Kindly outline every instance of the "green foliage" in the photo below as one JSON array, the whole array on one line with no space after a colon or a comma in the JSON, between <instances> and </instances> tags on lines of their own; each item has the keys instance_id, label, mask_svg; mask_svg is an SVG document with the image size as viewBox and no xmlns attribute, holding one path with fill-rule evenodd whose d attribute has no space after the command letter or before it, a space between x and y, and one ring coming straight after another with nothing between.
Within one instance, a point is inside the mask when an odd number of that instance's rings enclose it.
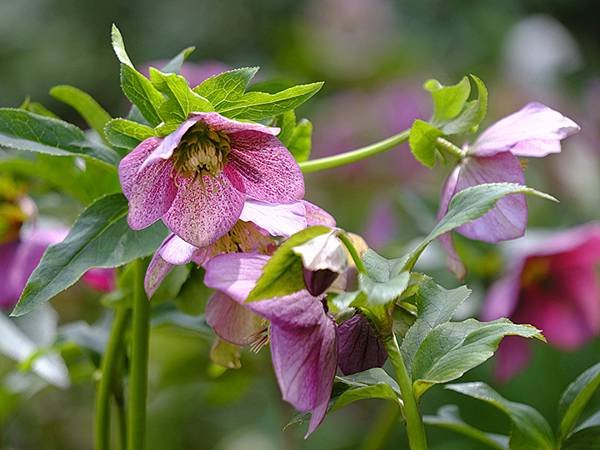
<instances>
[{"instance_id":1,"label":"green foliage","mask_svg":"<svg viewBox=\"0 0 600 450\"><path fill-rule=\"evenodd\" d=\"M531 326L514 324L507 319L500 319L490 322L480 322L474 319L468 319L461 322L447 322L433 328L422 342L414 356L412 369L412 373L415 395L419 397L434 384L445 383L459 378L467 371L481 364L491 357L503 338L508 335L529 338L533 337L544 340L539 330Z\"/></svg>"},{"instance_id":2,"label":"green foliage","mask_svg":"<svg viewBox=\"0 0 600 450\"><path fill-rule=\"evenodd\" d=\"M510 419L512 423L512 427L509 444L511 450L555 450L556 446L550 427L546 421L538 411L527 405L508 401L487 385L480 382L475 382L471 383L455 384L447 386L447 389L469 396L487 403L495 407L507 415Z\"/></svg>"},{"instance_id":3,"label":"green foliage","mask_svg":"<svg viewBox=\"0 0 600 450\"><path fill-rule=\"evenodd\" d=\"M476 99L467 102L461 114L450 122L445 123L441 126L441 130L447 135L451 135L477 131L479 125L483 120L487 113L488 92L483 81L471 74L471 76L477 88L478 95Z\"/></svg>"},{"instance_id":4,"label":"green foliage","mask_svg":"<svg viewBox=\"0 0 600 450\"><path fill-rule=\"evenodd\" d=\"M437 138L443 136L443 132L427 122L417 119L414 122L411 128L409 139L409 145L414 156L419 162L427 167L431 168L435 166L437 152L436 141Z\"/></svg>"},{"instance_id":5,"label":"green foliage","mask_svg":"<svg viewBox=\"0 0 600 450\"><path fill-rule=\"evenodd\" d=\"M101 138L105 140L104 127L111 119L110 115L87 93L77 88L66 85L54 86L50 91L50 95L74 108L84 119L89 126L98 133Z\"/></svg>"},{"instance_id":6,"label":"green foliage","mask_svg":"<svg viewBox=\"0 0 600 450\"><path fill-rule=\"evenodd\" d=\"M19 316L27 313L50 299L73 284L88 270L95 267L118 267L135 259L152 254L168 233L160 221L145 230L137 231L131 230L127 223L127 201L122 194L113 194L101 198L88 207L75 222L64 241L49 248L44 255L38 266L31 276L12 315Z\"/></svg>"},{"instance_id":7,"label":"green foliage","mask_svg":"<svg viewBox=\"0 0 600 450\"><path fill-rule=\"evenodd\" d=\"M191 46L184 49L178 54L169 61L166 65L161 68L161 72L166 73L174 73L178 74L180 71L183 64L187 59L191 53L195 50L195 47Z\"/></svg>"},{"instance_id":8,"label":"green foliage","mask_svg":"<svg viewBox=\"0 0 600 450\"><path fill-rule=\"evenodd\" d=\"M457 405L445 405L438 410L437 415L433 416L429 415L424 416L423 420L425 424L447 429L466 436L476 440L490 448L497 450L508 450L509 437L507 436L484 432L464 422L460 416Z\"/></svg>"},{"instance_id":9,"label":"green foliage","mask_svg":"<svg viewBox=\"0 0 600 450\"><path fill-rule=\"evenodd\" d=\"M391 302L400 296L407 288L411 276L408 272L401 272L401 273L386 280L381 281L373 278L365 274L359 274L359 284L360 290L366 295L366 307L373 306L382 306Z\"/></svg>"},{"instance_id":10,"label":"green foliage","mask_svg":"<svg viewBox=\"0 0 600 450\"><path fill-rule=\"evenodd\" d=\"M264 267L262 275L257 281L255 288L251 291L246 301L251 302L288 295L299 291L305 288L303 274L303 269L301 257L293 251L294 247L298 246L314 238L330 231L329 227L319 226L314 226L305 229L293 235L278 247Z\"/></svg>"},{"instance_id":11,"label":"green foliage","mask_svg":"<svg viewBox=\"0 0 600 450\"><path fill-rule=\"evenodd\" d=\"M120 157L115 151L101 144L90 141L82 130L75 126L61 120L32 113L21 109L5 108L0 108L0 148L40 153L57 156L79 156L97 160L110 165L117 165Z\"/></svg>"},{"instance_id":12,"label":"green foliage","mask_svg":"<svg viewBox=\"0 0 600 450\"><path fill-rule=\"evenodd\" d=\"M312 123L307 119L302 119L297 123L294 111L289 111L279 116L277 123L281 130L278 136L279 139L294 157L297 162L302 162L308 160L311 154L312 142Z\"/></svg>"},{"instance_id":13,"label":"green foliage","mask_svg":"<svg viewBox=\"0 0 600 450\"><path fill-rule=\"evenodd\" d=\"M18 108L40 115L53 118L59 119L59 117L39 102L32 102L28 96Z\"/></svg>"},{"instance_id":14,"label":"green foliage","mask_svg":"<svg viewBox=\"0 0 600 450\"><path fill-rule=\"evenodd\" d=\"M209 100L218 112L231 107L241 100L249 83L259 69L258 67L244 67L221 73L208 78L199 85L193 89L195 93Z\"/></svg>"},{"instance_id":15,"label":"green foliage","mask_svg":"<svg viewBox=\"0 0 600 450\"><path fill-rule=\"evenodd\" d=\"M433 79L429 80L424 84L424 88L431 93L433 104L433 112L432 123L437 124L443 124L458 116L463 109L470 95L471 87L468 77L464 76L460 82L455 85L445 86L438 81Z\"/></svg>"},{"instance_id":16,"label":"green foliage","mask_svg":"<svg viewBox=\"0 0 600 450\"><path fill-rule=\"evenodd\" d=\"M561 448L564 450L600 450L600 410L586 420L572 432L566 440Z\"/></svg>"},{"instance_id":17,"label":"green foliage","mask_svg":"<svg viewBox=\"0 0 600 450\"><path fill-rule=\"evenodd\" d=\"M333 400L330 411L334 411L360 400L374 398L389 400L399 405L400 403L400 389L396 381L392 378L381 368L375 368L347 376L339 376L335 378L336 384L334 390L337 394Z\"/></svg>"},{"instance_id":18,"label":"green foliage","mask_svg":"<svg viewBox=\"0 0 600 450\"><path fill-rule=\"evenodd\" d=\"M113 119L106 124L104 131L106 137L109 143L114 147L124 152L126 152L138 145L142 141L156 135L154 129L145 125L129 120L121 118Z\"/></svg>"}]
</instances>

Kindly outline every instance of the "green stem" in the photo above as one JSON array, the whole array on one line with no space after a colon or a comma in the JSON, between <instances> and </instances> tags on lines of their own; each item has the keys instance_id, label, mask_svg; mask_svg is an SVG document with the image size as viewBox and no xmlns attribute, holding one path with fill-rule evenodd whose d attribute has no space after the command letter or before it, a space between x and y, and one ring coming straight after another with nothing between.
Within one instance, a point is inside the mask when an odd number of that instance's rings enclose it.
<instances>
[{"instance_id":1,"label":"green stem","mask_svg":"<svg viewBox=\"0 0 600 450\"><path fill-rule=\"evenodd\" d=\"M390 337L385 340L385 347L396 374L396 379L399 385L404 405L404 412L408 437L411 450L427 450L427 445L424 427L412 386L412 381L406 367L395 336L393 333Z\"/></svg>"},{"instance_id":2,"label":"green stem","mask_svg":"<svg viewBox=\"0 0 600 450\"><path fill-rule=\"evenodd\" d=\"M379 450L383 448L388 439L391 432L398 423L399 413L398 405L391 402L387 402L386 407L382 409L375 421L374 425L368 432L360 447L360 450Z\"/></svg>"},{"instance_id":3,"label":"green stem","mask_svg":"<svg viewBox=\"0 0 600 450\"><path fill-rule=\"evenodd\" d=\"M462 160L465 156L466 152L462 149L446 139L439 136L436 140L436 145L438 149L447 153L455 157L459 160Z\"/></svg>"},{"instance_id":4,"label":"green stem","mask_svg":"<svg viewBox=\"0 0 600 450\"><path fill-rule=\"evenodd\" d=\"M301 169L304 173L314 172L333 168L349 164L389 150L408 140L410 134L410 130L405 130L400 133L378 142L361 148L336 155L298 163Z\"/></svg>"},{"instance_id":5,"label":"green stem","mask_svg":"<svg viewBox=\"0 0 600 450\"><path fill-rule=\"evenodd\" d=\"M129 309L124 307L120 307L116 311L105 353L102 360L101 369L101 377L98 385L96 399L95 426L95 450L110 450L111 446L110 419L110 399L113 388L114 380L114 375L118 365L119 360L123 350L123 340L129 317Z\"/></svg>"},{"instance_id":6,"label":"green stem","mask_svg":"<svg viewBox=\"0 0 600 450\"><path fill-rule=\"evenodd\" d=\"M150 305L144 291L143 279L144 275L144 265L142 260L136 260L134 264L133 309L131 364L128 388L129 392L128 403L127 439L128 443L128 450L144 450L145 446L146 422L147 379L148 363Z\"/></svg>"},{"instance_id":7,"label":"green stem","mask_svg":"<svg viewBox=\"0 0 600 450\"><path fill-rule=\"evenodd\" d=\"M367 274L366 268L357 251L347 234L342 232L343 233L338 234L338 237L342 242L349 252L355 264L357 269L360 273Z\"/></svg>"}]
</instances>

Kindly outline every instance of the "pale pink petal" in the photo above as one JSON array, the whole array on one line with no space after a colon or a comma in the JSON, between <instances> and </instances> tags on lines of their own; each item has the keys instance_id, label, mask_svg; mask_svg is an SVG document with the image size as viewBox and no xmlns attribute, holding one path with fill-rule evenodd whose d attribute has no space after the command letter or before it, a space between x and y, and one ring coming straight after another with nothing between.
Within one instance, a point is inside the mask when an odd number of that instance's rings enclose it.
<instances>
[{"instance_id":1,"label":"pale pink petal","mask_svg":"<svg viewBox=\"0 0 600 450\"><path fill-rule=\"evenodd\" d=\"M363 315L357 314L337 327L338 351L338 364L341 371L344 375L349 375L377 367L382 367L387 359L388 355L384 347L379 340L376 332Z\"/></svg>"},{"instance_id":2,"label":"pale pink petal","mask_svg":"<svg viewBox=\"0 0 600 450\"><path fill-rule=\"evenodd\" d=\"M145 167L139 171L131 187L128 199L129 203L128 224L132 229L137 230L145 228L151 225L159 219L168 211L176 197L177 192L177 188L173 180L173 166L171 161L159 161Z\"/></svg>"},{"instance_id":3,"label":"pale pink petal","mask_svg":"<svg viewBox=\"0 0 600 450\"><path fill-rule=\"evenodd\" d=\"M314 204L304 200L300 201L305 205L306 211L306 218L308 226L313 226L320 225L332 227L336 227L336 222L335 218L326 211Z\"/></svg>"},{"instance_id":4,"label":"pale pink petal","mask_svg":"<svg viewBox=\"0 0 600 450\"><path fill-rule=\"evenodd\" d=\"M206 307L205 316L207 322L219 337L231 343L242 346L249 345L253 343L257 338L259 333L266 328L265 320L245 307L221 292L216 292L209 300Z\"/></svg>"},{"instance_id":5,"label":"pale pink petal","mask_svg":"<svg viewBox=\"0 0 600 450\"><path fill-rule=\"evenodd\" d=\"M559 141L579 131L580 127L570 119L556 111L540 103L529 103L523 108L499 121L490 127L481 135L470 149L470 153L477 156L492 156L504 151L511 151L515 156L532 157L543 157L550 153L555 153L560 151Z\"/></svg>"},{"instance_id":6,"label":"pale pink petal","mask_svg":"<svg viewBox=\"0 0 600 450\"><path fill-rule=\"evenodd\" d=\"M132 188L143 163L157 146L163 140L154 136L143 141L121 160L119 164L119 177L123 193L128 199L131 194Z\"/></svg>"},{"instance_id":7,"label":"pale pink petal","mask_svg":"<svg viewBox=\"0 0 600 450\"><path fill-rule=\"evenodd\" d=\"M114 268L94 268L89 270L83 275L82 280L88 286L100 292L110 292L114 290L116 286L116 274Z\"/></svg>"},{"instance_id":8,"label":"pale pink petal","mask_svg":"<svg viewBox=\"0 0 600 450\"><path fill-rule=\"evenodd\" d=\"M180 237L174 234L170 234L161 245L157 251L164 260L173 265L183 265L193 261L194 253L199 249L180 238Z\"/></svg>"},{"instance_id":9,"label":"pale pink petal","mask_svg":"<svg viewBox=\"0 0 600 450\"><path fill-rule=\"evenodd\" d=\"M273 324L286 329L294 328L311 328L320 324L325 314L323 306L319 298L313 296L304 290L286 296L249 303L245 304L255 312L266 318Z\"/></svg>"},{"instance_id":10,"label":"pale pink petal","mask_svg":"<svg viewBox=\"0 0 600 450\"><path fill-rule=\"evenodd\" d=\"M198 179L178 177L177 181L178 189L177 194L170 208L163 217L164 222L170 230L189 243L199 247L206 247L228 232L238 220L244 204L244 195L234 187L229 178L221 174L215 177L208 175Z\"/></svg>"},{"instance_id":11,"label":"pale pink petal","mask_svg":"<svg viewBox=\"0 0 600 450\"><path fill-rule=\"evenodd\" d=\"M456 231L469 238L492 243L521 237L526 230L528 210L524 194L517 194L505 197L498 201L494 208L480 218L458 228ZM475 157L467 158L461 165L457 183L456 192L459 192L466 188L486 183L505 182L520 184L525 184L523 172L518 159L509 152L503 152L491 157Z\"/></svg>"},{"instance_id":12,"label":"pale pink petal","mask_svg":"<svg viewBox=\"0 0 600 450\"><path fill-rule=\"evenodd\" d=\"M174 266L163 259L157 250L153 256L153 257L147 268L144 281L144 285L146 294L149 299L152 297L166 276L167 276Z\"/></svg>"},{"instance_id":13,"label":"pale pink petal","mask_svg":"<svg viewBox=\"0 0 600 450\"><path fill-rule=\"evenodd\" d=\"M240 220L247 222L251 222L258 226L273 236L288 237L307 227L307 221L305 217L305 205L301 202L295 202L283 204L278 204L247 200L241 213Z\"/></svg>"},{"instance_id":14,"label":"pale pink petal","mask_svg":"<svg viewBox=\"0 0 600 450\"><path fill-rule=\"evenodd\" d=\"M261 276L263 268L269 258L268 256L255 254L233 253L228 254L222 254L210 259L205 266L206 271L204 281L207 287L221 291L239 303L243 303L246 299L251 290L255 287L257 279Z\"/></svg>"},{"instance_id":15,"label":"pale pink petal","mask_svg":"<svg viewBox=\"0 0 600 450\"><path fill-rule=\"evenodd\" d=\"M20 242L16 241L14 242L6 243L0 245L0 267L4 268L0 272L0 285L4 287L0 292L0 308L5 309L10 309L14 307L18 300L22 290L22 287L13 285L15 284L11 282L11 270L6 269L14 266L14 258Z\"/></svg>"},{"instance_id":16,"label":"pale pink petal","mask_svg":"<svg viewBox=\"0 0 600 450\"><path fill-rule=\"evenodd\" d=\"M252 199L274 203L286 203L302 199L304 195L304 180L299 167L293 157L277 138L271 135L254 131L244 131L231 134L231 152L229 156L228 166L233 168L242 176L246 194Z\"/></svg>"}]
</instances>

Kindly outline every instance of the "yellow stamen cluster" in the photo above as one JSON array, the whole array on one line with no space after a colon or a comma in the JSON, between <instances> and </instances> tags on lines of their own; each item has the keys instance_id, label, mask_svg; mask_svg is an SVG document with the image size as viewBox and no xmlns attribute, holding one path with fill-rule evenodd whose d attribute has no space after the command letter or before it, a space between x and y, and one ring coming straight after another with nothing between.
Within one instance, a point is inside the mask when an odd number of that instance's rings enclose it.
<instances>
[{"instance_id":1,"label":"yellow stamen cluster","mask_svg":"<svg viewBox=\"0 0 600 450\"><path fill-rule=\"evenodd\" d=\"M250 350L255 353L257 353L265 346L269 343L270 339L269 327L266 325L265 329L258 332L252 336L253 340L250 346Z\"/></svg>"},{"instance_id":2,"label":"yellow stamen cluster","mask_svg":"<svg viewBox=\"0 0 600 450\"><path fill-rule=\"evenodd\" d=\"M226 134L215 131L203 123L198 122L185 133L173 155L173 160L176 171L186 177L201 177L205 175L210 175L214 176L220 173L227 161L227 157L231 151L230 140Z\"/></svg>"}]
</instances>

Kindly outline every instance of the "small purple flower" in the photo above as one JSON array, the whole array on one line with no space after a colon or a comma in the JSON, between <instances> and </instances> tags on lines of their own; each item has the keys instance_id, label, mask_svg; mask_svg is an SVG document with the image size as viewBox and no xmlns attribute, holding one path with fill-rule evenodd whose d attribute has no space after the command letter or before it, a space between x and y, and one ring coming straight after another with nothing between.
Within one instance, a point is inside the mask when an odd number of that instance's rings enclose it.
<instances>
[{"instance_id":1,"label":"small purple flower","mask_svg":"<svg viewBox=\"0 0 600 450\"><path fill-rule=\"evenodd\" d=\"M600 262L600 224L590 224L565 231L546 239L530 248L516 259L506 275L492 286L486 298L482 315L483 320L492 320L506 316L517 323L529 323L542 330L550 344L564 350L576 349L600 333L600 282L597 269ZM524 367L529 360L529 347L523 339L509 338L500 345L496 375L500 380L507 380Z\"/></svg>"},{"instance_id":2,"label":"small purple flower","mask_svg":"<svg viewBox=\"0 0 600 450\"><path fill-rule=\"evenodd\" d=\"M338 347L338 364L341 371L344 375L349 375L377 367L382 367L387 359L387 352L379 339L375 330L363 315L357 314L337 327Z\"/></svg>"},{"instance_id":3,"label":"small purple flower","mask_svg":"<svg viewBox=\"0 0 600 450\"><path fill-rule=\"evenodd\" d=\"M238 221L229 231L214 242L204 247L197 247L186 242L175 234L171 233L160 246L149 265L145 279L145 286L148 297L152 296L162 281L174 266L193 262L199 265L204 265L209 259L222 253L233 253L237 252L269 254L276 248L277 242L274 237L286 238L308 226L319 224L325 224L329 226L335 226L335 219L322 209L306 201L300 201L284 204L276 204L247 200L244 205Z\"/></svg>"},{"instance_id":4,"label":"small purple flower","mask_svg":"<svg viewBox=\"0 0 600 450\"><path fill-rule=\"evenodd\" d=\"M94 268L89 270L83 275L82 280L86 285L99 292L110 292L114 290L116 286L116 273L114 269L110 268Z\"/></svg>"},{"instance_id":5,"label":"small purple flower","mask_svg":"<svg viewBox=\"0 0 600 450\"><path fill-rule=\"evenodd\" d=\"M120 162L119 171L122 189L129 202L128 223L132 229L144 229L161 218L170 230L185 241L198 247L209 245L231 230L240 217L246 198L273 203L289 203L304 197L304 182L299 168L293 157L275 136L279 130L254 123L240 122L226 118L217 113L194 113L172 133L164 138L149 138L141 143Z\"/></svg>"},{"instance_id":6,"label":"small purple flower","mask_svg":"<svg viewBox=\"0 0 600 450\"><path fill-rule=\"evenodd\" d=\"M529 103L525 107L497 122L480 135L473 145L465 146L466 153L464 158L449 176L442 190L438 219L445 215L452 197L463 189L485 183L506 182L521 184L525 182L523 170L518 157L543 157L549 154L561 152L560 141L580 130L577 124L558 112L539 103ZM494 208L482 217L457 229L459 233L469 238L491 243L518 238L524 234L526 228L528 212L524 195L518 194L501 199ZM447 234L440 239L443 246L448 253L450 269L461 278L465 275L465 269L454 248L451 236Z\"/></svg>"}]
</instances>

